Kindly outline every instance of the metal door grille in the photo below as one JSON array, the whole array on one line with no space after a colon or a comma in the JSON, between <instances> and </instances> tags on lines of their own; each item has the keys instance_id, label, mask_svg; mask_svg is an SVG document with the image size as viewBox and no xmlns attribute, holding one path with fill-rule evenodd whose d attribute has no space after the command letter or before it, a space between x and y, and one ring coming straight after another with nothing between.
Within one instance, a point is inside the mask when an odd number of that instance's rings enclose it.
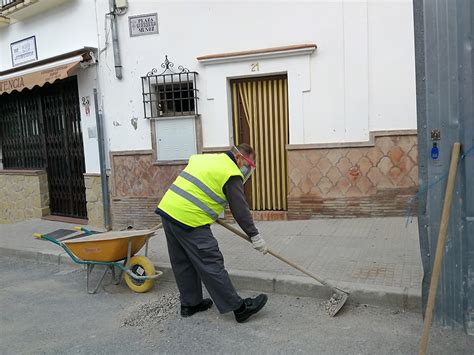
<instances>
[{"instance_id":1,"label":"metal door grille","mask_svg":"<svg viewBox=\"0 0 474 355\"><path fill-rule=\"evenodd\" d=\"M76 81L66 81L59 84L46 88L42 96L42 111L45 130L45 140L47 159L47 167L50 197L50 209L53 214L66 216L83 217L87 216L84 179L85 165L83 150L82 132L80 126L80 112Z\"/></svg>"},{"instance_id":2,"label":"metal door grille","mask_svg":"<svg viewBox=\"0 0 474 355\"><path fill-rule=\"evenodd\" d=\"M80 110L76 78L70 78L53 85L49 85L33 90L26 90L20 93L14 93L0 97L0 127L3 161L4 169L47 169L51 212L55 215L83 218L87 217L84 175L85 165L82 135L80 124Z\"/></svg>"},{"instance_id":3,"label":"metal door grille","mask_svg":"<svg viewBox=\"0 0 474 355\"><path fill-rule=\"evenodd\" d=\"M38 119L38 101L36 96L32 95L26 95L22 97L19 93L13 93L2 98L0 102L0 129L3 137L2 141L3 161L4 168L21 169L39 169L43 168L45 163L42 151L42 135L40 129L40 123Z\"/></svg>"}]
</instances>

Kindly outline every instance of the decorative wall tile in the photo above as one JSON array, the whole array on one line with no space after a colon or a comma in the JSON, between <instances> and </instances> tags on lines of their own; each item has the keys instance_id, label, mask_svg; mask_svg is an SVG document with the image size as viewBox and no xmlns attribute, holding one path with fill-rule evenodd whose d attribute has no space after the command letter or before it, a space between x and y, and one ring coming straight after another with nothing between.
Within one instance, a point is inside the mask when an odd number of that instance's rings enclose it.
<instances>
[{"instance_id":1,"label":"decorative wall tile","mask_svg":"<svg viewBox=\"0 0 474 355\"><path fill-rule=\"evenodd\" d=\"M373 165L377 165L380 160L384 155L380 149L379 147L374 147L370 149L367 155L367 158L371 161Z\"/></svg>"},{"instance_id":2,"label":"decorative wall tile","mask_svg":"<svg viewBox=\"0 0 474 355\"><path fill-rule=\"evenodd\" d=\"M116 155L112 154L112 184L113 188L111 192L112 197L144 197L148 198L152 197L161 198L165 192L183 169L185 165L153 165L152 154L122 155Z\"/></svg>"},{"instance_id":3,"label":"decorative wall tile","mask_svg":"<svg viewBox=\"0 0 474 355\"><path fill-rule=\"evenodd\" d=\"M288 150L288 219L310 218L320 215L343 216L370 216L403 215L406 210L406 203L416 192L418 187L417 146L417 135L389 136L375 137L374 147L366 147L296 150ZM111 177L113 206L116 219L114 223L124 224L131 223L126 218L132 213L125 201L142 204L148 208L158 201L184 167L184 165L172 165L160 166L154 165L151 154L112 155L112 163L113 173ZM153 221L153 215L147 215L147 221Z\"/></svg>"},{"instance_id":4,"label":"decorative wall tile","mask_svg":"<svg viewBox=\"0 0 474 355\"><path fill-rule=\"evenodd\" d=\"M296 218L297 211L310 205L316 211L325 213L324 205L335 199L340 206L350 206L356 206L358 202L354 198L364 199L364 205L372 201L376 205L384 205L385 212L375 211L375 215L388 215L401 214L403 202L415 193L418 187L417 146L417 139L415 134L404 136L384 136L375 138L375 143L373 147L365 147L299 150L290 150L288 154L289 166L293 169L290 173L288 198L289 202L289 218ZM388 197L387 190L393 195L400 191L400 196L392 201L384 200ZM304 200L304 204L298 203Z\"/></svg>"}]
</instances>

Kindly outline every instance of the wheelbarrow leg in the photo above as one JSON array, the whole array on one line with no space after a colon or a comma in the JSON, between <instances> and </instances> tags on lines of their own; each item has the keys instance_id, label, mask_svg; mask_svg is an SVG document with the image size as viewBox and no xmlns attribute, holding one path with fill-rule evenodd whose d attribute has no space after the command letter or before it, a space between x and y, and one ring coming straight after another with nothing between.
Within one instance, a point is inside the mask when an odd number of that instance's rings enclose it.
<instances>
[{"instance_id":1,"label":"wheelbarrow leg","mask_svg":"<svg viewBox=\"0 0 474 355\"><path fill-rule=\"evenodd\" d=\"M123 275L124 269L129 262L131 258L132 244L131 239L129 239L128 242L127 258L123 261L123 268L119 268L120 270L117 276L115 269L115 265L111 265L112 277L114 285L118 285L121 281Z\"/></svg>"},{"instance_id":2,"label":"wheelbarrow leg","mask_svg":"<svg viewBox=\"0 0 474 355\"><path fill-rule=\"evenodd\" d=\"M128 264L129 260L130 262L132 247L132 243L130 237L128 240L128 245L127 256L126 263Z\"/></svg>"},{"instance_id":3,"label":"wheelbarrow leg","mask_svg":"<svg viewBox=\"0 0 474 355\"><path fill-rule=\"evenodd\" d=\"M123 272L124 271L120 269L118 274L117 276L116 269L115 265L111 265L113 266L110 266L112 274L112 278L113 282L114 285L118 285L121 281L122 276Z\"/></svg>"},{"instance_id":4,"label":"wheelbarrow leg","mask_svg":"<svg viewBox=\"0 0 474 355\"><path fill-rule=\"evenodd\" d=\"M95 294L99 288L102 283L109 268L107 266L105 269L101 277L96 286L92 291L89 286L90 276L91 273L94 268L95 265L93 264L87 264L86 286L88 294Z\"/></svg>"}]
</instances>

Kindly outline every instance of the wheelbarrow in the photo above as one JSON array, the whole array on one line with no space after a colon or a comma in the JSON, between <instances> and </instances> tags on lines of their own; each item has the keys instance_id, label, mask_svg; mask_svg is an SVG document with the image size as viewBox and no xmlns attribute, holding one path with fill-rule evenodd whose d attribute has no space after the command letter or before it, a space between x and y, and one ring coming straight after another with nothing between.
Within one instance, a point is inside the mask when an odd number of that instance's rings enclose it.
<instances>
[{"instance_id":1,"label":"wheelbarrow","mask_svg":"<svg viewBox=\"0 0 474 355\"><path fill-rule=\"evenodd\" d=\"M139 230L117 231L98 233L94 234L88 229L81 227L75 227L76 230L84 232L86 236L72 237L64 240L58 240L47 234L34 233L34 238L45 240L62 247L72 260L77 264L86 265L86 289L89 294L95 294L102 283L108 271L111 271L113 283L116 285L120 283L122 274L128 287L135 292L142 293L149 291L153 286L154 280L161 276L162 272L156 270L153 264L147 256L148 252L148 244L149 240L161 226L161 224L149 230ZM90 285L90 276L96 264L106 267L98 282L92 289ZM145 245L145 255L135 255ZM119 270L118 275L115 269Z\"/></svg>"}]
</instances>

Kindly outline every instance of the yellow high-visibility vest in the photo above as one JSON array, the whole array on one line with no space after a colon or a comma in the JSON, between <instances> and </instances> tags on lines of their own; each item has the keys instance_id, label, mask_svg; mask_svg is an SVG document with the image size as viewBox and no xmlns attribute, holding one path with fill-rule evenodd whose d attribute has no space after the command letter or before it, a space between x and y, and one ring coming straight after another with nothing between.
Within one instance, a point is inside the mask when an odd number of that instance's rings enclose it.
<instances>
[{"instance_id":1,"label":"yellow high-visibility vest","mask_svg":"<svg viewBox=\"0 0 474 355\"><path fill-rule=\"evenodd\" d=\"M159 210L160 209L176 220L186 225L193 227L197 227L213 223L224 210L227 200L223 190L225 183L233 176L239 176L243 179L244 178L239 168L227 154L223 153L221 154L214 154L192 155L187 166L177 178L167 191L158 205Z\"/></svg>"}]
</instances>

